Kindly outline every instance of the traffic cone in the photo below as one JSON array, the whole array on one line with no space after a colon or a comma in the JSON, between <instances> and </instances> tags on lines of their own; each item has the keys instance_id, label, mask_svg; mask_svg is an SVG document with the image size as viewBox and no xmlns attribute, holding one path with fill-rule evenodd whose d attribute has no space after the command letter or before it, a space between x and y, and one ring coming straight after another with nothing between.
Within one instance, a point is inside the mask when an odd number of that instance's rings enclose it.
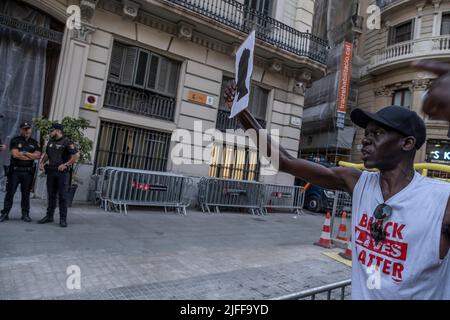
<instances>
[{"instance_id":1,"label":"traffic cone","mask_svg":"<svg viewBox=\"0 0 450 320\"><path fill-rule=\"evenodd\" d=\"M330 212L327 212L325 221L323 227L322 231L321 236L318 242L314 243L316 245L326 248L332 248L331 236L330 221Z\"/></svg>"},{"instance_id":2,"label":"traffic cone","mask_svg":"<svg viewBox=\"0 0 450 320\"><path fill-rule=\"evenodd\" d=\"M348 241L348 244L346 250L344 252L340 252L339 255L344 258L348 260L352 260L351 245L351 241Z\"/></svg>"},{"instance_id":3,"label":"traffic cone","mask_svg":"<svg viewBox=\"0 0 450 320\"><path fill-rule=\"evenodd\" d=\"M345 242L349 241L347 233L347 225L346 221L347 215L345 211L342 214L341 222L339 226L339 229L338 234L336 238L338 240L345 241Z\"/></svg>"}]
</instances>

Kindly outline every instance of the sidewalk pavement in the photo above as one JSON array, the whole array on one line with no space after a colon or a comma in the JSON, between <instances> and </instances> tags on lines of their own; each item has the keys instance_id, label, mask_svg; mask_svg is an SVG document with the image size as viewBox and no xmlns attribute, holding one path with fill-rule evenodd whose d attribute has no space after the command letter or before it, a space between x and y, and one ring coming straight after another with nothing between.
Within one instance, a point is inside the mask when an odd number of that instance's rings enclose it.
<instances>
[{"instance_id":1,"label":"sidewalk pavement","mask_svg":"<svg viewBox=\"0 0 450 320\"><path fill-rule=\"evenodd\" d=\"M165 214L162 210L131 209L128 215L104 211L93 205L77 204L69 209L68 228L60 228L58 214L53 224L39 225L35 222L45 214L45 203L40 200L32 200L31 223L21 222L17 200L9 221L0 224L0 299L266 299L350 278L350 268L322 254L326 249L312 245L320 236L324 216L308 214L299 216L291 213L271 214L267 216L255 216L245 213L204 214L195 210L189 210L186 217L169 212ZM81 274L81 289L68 289L66 283L68 276L65 270L72 265L80 266Z\"/></svg>"}]
</instances>

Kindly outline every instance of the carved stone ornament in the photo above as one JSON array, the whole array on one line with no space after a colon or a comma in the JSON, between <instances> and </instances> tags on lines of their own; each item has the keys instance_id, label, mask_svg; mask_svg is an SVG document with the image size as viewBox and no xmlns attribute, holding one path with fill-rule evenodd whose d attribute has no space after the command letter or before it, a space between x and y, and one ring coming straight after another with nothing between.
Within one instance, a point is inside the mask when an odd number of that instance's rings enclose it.
<instances>
[{"instance_id":1,"label":"carved stone ornament","mask_svg":"<svg viewBox=\"0 0 450 320\"><path fill-rule=\"evenodd\" d=\"M82 23L80 28L75 28L72 30L72 34L71 38L75 40L81 41L83 42L90 43L91 39L91 35L94 31L95 33L95 28L91 26L84 23Z\"/></svg>"},{"instance_id":2,"label":"carved stone ornament","mask_svg":"<svg viewBox=\"0 0 450 320\"><path fill-rule=\"evenodd\" d=\"M95 11L98 0L81 0L80 3L81 18L82 22L89 23L89 25L92 21Z\"/></svg>"},{"instance_id":3,"label":"carved stone ornament","mask_svg":"<svg viewBox=\"0 0 450 320\"><path fill-rule=\"evenodd\" d=\"M132 1L128 0L124 0L122 1L123 7L122 16L127 19L132 20L136 19L137 16L139 11L140 5Z\"/></svg>"},{"instance_id":4,"label":"carved stone ornament","mask_svg":"<svg viewBox=\"0 0 450 320\"><path fill-rule=\"evenodd\" d=\"M374 89L374 93L376 97L388 97L393 95L394 91L394 90L391 89L386 87L387 86L382 86L384 87L381 87Z\"/></svg>"},{"instance_id":5,"label":"carved stone ornament","mask_svg":"<svg viewBox=\"0 0 450 320\"><path fill-rule=\"evenodd\" d=\"M270 68L269 66L270 71L279 73L280 72L282 71L282 62L278 60L274 59L270 61Z\"/></svg>"},{"instance_id":6,"label":"carved stone ornament","mask_svg":"<svg viewBox=\"0 0 450 320\"><path fill-rule=\"evenodd\" d=\"M193 31L194 27L191 25L185 22L182 21L177 24L177 36L181 39L187 40L191 40L193 35Z\"/></svg>"},{"instance_id":7,"label":"carved stone ornament","mask_svg":"<svg viewBox=\"0 0 450 320\"><path fill-rule=\"evenodd\" d=\"M415 79L411 81L410 89L414 90L423 91L428 90L431 84L431 79Z\"/></svg>"}]
</instances>

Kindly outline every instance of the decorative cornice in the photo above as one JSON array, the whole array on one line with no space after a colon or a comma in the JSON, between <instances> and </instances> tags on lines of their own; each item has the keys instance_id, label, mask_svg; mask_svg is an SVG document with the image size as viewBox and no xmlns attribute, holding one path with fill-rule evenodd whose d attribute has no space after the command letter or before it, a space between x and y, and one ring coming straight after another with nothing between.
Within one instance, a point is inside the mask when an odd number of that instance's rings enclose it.
<instances>
[{"instance_id":1,"label":"decorative cornice","mask_svg":"<svg viewBox=\"0 0 450 320\"><path fill-rule=\"evenodd\" d=\"M81 23L81 27L79 28L74 28L71 32L71 37L73 40L77 40L82 42L89 43L91 42L92 34L93 33L95 32L96 28L92 26L85 23Z\"/></svg>"},{"instance_id":2,"label":"decorative cornice","mask_svg":"<svg viewBox=\"0 0 450 320\"><path fill-rule=\"evenodd\" d=\"M95 13L95 9L98 3L98 0L80 0L80 4L81 18L82 22L89 24L91 24Z\"/></svg>"},{"instance_id":3,"label":"decorative cornice","mask_svg":"<svg viewBox=\"0 0 450 320\"><path fill-rule=\"evenodd\" d=\"M174 36L179 37L196 44L226 55L233 56L240 45L236 42L228 44L217 39L195 30L195 26L181 22L177 24L163 19L150 13L141 8L138 13L134 21ZM289 67L284 67L284 64L279 65L275 68L273 63L274 59L265 59L255 55L254 60L254 65L263 68L272 72L277 72L283 76L290 78L301 79L308 85L310 85L312 74L307 68L297 69ZM121 15L123 10L121 2L116 1L100 1L98 7L115 14ZM192 30L192 34L188 36L184 34L180 34L181 28L186 28L187 24Z\"/></svg>"},{"instance_id":4,"label":"decorative cornice","mask_svg":"<svg viewBox=\"0 0 450 320\"><path fill-rule=\"evenodd\" d=\"M138 16L140 5L130 0L122 0L123 7L122 10L122 16L126 19L133 20Z\"/></svg>"},{"instance_id":5,"label":"decorative cornice","mask_svg":"<svg viewBox=\"0 0 450 320\"><path fill-rule=\"evenodd\" d=\"M374 93L376 97L389 97L393 95L394 91L394 90L385 86L377 88L374 89Z\"/></svg>"},{"instance_id":6,"label":"decorative cornice","mask_svg":"<svg viewBox=\"0 0 450 320\"><path fill-rule=\"evenodd\" d=\"M180 21L177 25L177 36L181 39L187 40L191 40L193 35L194 26L184 21Z\"/></svg>"},{"instance_id":7,"label":"decorative cornice","mask_svg":"<svg viewBox=\"0 0 450 320\"><path fill-rule=\"evenodd\" d=\"M424 91L428 89L430 87L431 83L431 79L414 79L411 81L410 90L414 91L418 90L419 91Z\"/></svg>"}]
</instances>

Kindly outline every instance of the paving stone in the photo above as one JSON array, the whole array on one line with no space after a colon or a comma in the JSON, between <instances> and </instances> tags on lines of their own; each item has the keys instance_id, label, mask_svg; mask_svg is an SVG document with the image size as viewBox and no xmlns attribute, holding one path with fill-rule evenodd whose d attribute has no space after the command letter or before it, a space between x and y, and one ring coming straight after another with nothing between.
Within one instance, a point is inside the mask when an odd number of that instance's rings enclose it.
<instances>
[{"instance_id":1,"label":"paving stone","mask_svg":"<svg viewBox=\"0 0 450 320\"><path fill-rule=\"evenodd\" d=\"M5 299L266 299L300 290L350 278L350 268L321 254L325 249L311 245L319 238L324 219L323 215L302 215L294 219L292 214L272 214L262 217L255 217L249 214L231 212L209 215L190 209L186 217L154 210L147 212L143 209L132 209L127 216L116 213L106 212L93 205L77 204L69 209L68 228L62 230L57 223L39 226L36 222L45 210L45 202L33 199L30 214L34 222L28 225L21 221L17 200L11 215L13 219L0 224L0 298ZM81 270L81 290L69 290L66 286L66 268L71 265L78 265Z\"/></svg>"}]
</instances>

